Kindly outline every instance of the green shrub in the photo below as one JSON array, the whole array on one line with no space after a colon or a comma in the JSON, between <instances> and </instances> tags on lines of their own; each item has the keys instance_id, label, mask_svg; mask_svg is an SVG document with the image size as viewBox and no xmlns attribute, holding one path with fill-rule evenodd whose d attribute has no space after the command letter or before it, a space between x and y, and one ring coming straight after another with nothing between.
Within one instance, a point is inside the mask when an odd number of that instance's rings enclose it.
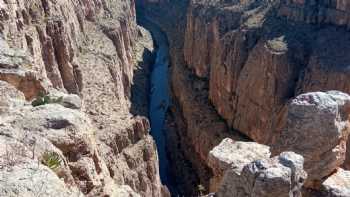
<instances>
[{"instance_id":1,"label":"green shrub","mask_svg":"<svg viewBox=\"0 0 350 197\"><path fill-rule=\"evenodd\" d=\"M44 105L52 103L61 103L63 99L63 97L61 97L53 98L48 95L42 94L44 93L39 93L39 94L36 99L31 102L33 103L31 103L33 107L38 107L36 106Z\"/></svg>"},{"instance_id":2,"label":"green shrub","mask_svg":"<svg viewBox=\"0 0 350 197\"><path fill-rule=\"evenodd\" d=\"M41 159L42 164L46 165L47 166L52 170L54 170L60 167L61 165L62 160L60 156L55 152L45 152L42 157L42 161Z\"/></svg>"}]
</instances>

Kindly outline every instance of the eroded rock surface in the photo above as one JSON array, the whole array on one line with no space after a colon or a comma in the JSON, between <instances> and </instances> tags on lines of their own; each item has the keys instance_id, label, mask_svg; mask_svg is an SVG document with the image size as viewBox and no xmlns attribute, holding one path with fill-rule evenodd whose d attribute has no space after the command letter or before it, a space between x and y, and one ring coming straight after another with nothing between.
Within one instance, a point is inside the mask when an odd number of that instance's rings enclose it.
<instances>
[{"instance_id":1,"label":"eroded rock surface","mask_svg":"<svg viewBox=\"0 0 350 197\"><path fill-rule=\"evenodd\" d=\"M304 162L303 157L292 152L283 152L278 156L267 159L258 160L244 166L244 167L240 174L237 173L232 169L227 170L222 183L217 194L220 197L227 197L231 196L240 197L248 196L257 197L297 197L301 197L301 188L307 176L306 172L303 169L303 164Z\"/></svg>"},{"instance_id":2,"label":"eroded rock surface","mask_svg":"<svg viewBox=\"0 0 350 197\"><path fill-rule=\"evenodd\" d=\"M210 191L218 191L218 188L221 183L226 170L230 169L239 175L241 172L244 166L256 160L270 158L270 147L253 142L236 142L231 139L226 138L217 146L209 152L208 160L208 164L213 170L214 177L210 180Z\"/></svg>"},{"instance_id":3,"label":"eroded rock surface","mask_svg":"<svg viewBox=\"0 0 350 197\"><path fill-rule=\"evenodd\" d=\"M350 60L348 54L350 50L348 23L348 17L349 7L347 1L296 1L292 0L274 1L211 1L201 0L179 1L141 1L145 9L146 16L157 22L168 35L171 48L172 67L171 80L174 102L172 110L177 129L177 134L172 136L184 150L185 158L191 161L191 166L196 166L198 177L200 183L210 185L206 182L213 172L209 170L206 156L210 150L218 144L225 136L230 135L235 140L244 140L241 136L234 135L241 132L257 143L273 145L280 136L287 123L287 110L289 102L298 95L308 92L336 90L349 93L350 89L348 81ZM341 155L336 166L343 160L345 138L341 138ZM348 168L350 162L343 162L343 167ZM155 14L155 10L159 10L160 14Z\"/></svg>"},{"instance_id":4,"label":"eroded rock surface","mask_svg":"<svg viewBox=\"0 0 350 197\"><path fill-rule=\"evenodd\" d=\"M141 59L149 56L153 49L153 43L149 33L136 25L135 1L110 0L58 1L45 0L41 1L31 0L0 0L0 80L9 84L0 83L1 113L0 138L7 142L16 141L31 153L23 155L25 163L15 164L12 168L28 171L33 162L36 164L45 151L56 152L62 159L61 172L49 172L49 176L54 176L41 188L47 188L47 196L60 194L70 197L73 191L85 196L161 196L163 189L159 177L157 151L153 140L149 133L149 123L145 117L137 117L138 113L131 113L131 94L138 77L147 77L143 70L143 66L150 63ZM39 93L47 94L51 97L61 98L59 103L33 107L29 102L36 98ZM12 172L4 171L1 177L18 176ZM39 163L39 174L50 170ZM30 193L16 192L20 196L34 196L35 190ZM10 188L21 187L26 188L24 181ZM32 138L36 139L36 149L31 146ZM1 150L5 150L6 143L1 143ZM42 185L41 181L34 181L34 185ZM28 138L29 142L22 142Z\"/></svg>"},{"instance_id":5,"label":"eroded rock surface","mask_svg":"<svg viewBox=\"0 0 350 197\"><path fill-rule=\"evenodd\" d=\"M324 191L324 195L328 197L343 197L350 196L350 171L347 171L340 168L332 175L328 178L322 183L322 187Z\"/></svg>"},{"instance_id":6,"label":"eroded rock surface","mask_svg":"<svg viewBox=\"0 0 350 197\"><path fill-rule=\"evenodd\" d=\"M293 151L304 156L305 162L305 169L308 174L308 178L305 185L309 187L319 187L322 180L329 175L344 163L346 156L346 145L349 133L349 127L350 99L349 95L336 91L308 93L300 95L291 101L288 108L287 124L286 128L282 131L281 137L276 144L276 151L279 152L288 150Z\"/></svg>"},{"instance_id":7,"label":"eroded rock surface","mask_svg":"<svg viewBox=\"0 0 350 197\"><path fill-rule=\"evenodd\" d=\"M196 75L209 83L209 98L217 111L226 121L228 125L247 135L252 139L260 143L273 144L285 122L286 104L291 97L309 91L332 90L340 90L349 93L349 87L346 82L349 75L347 68L350 62L347 54L349 45L348 40L349 33L343 28L337 30L331 26L325 26L325 24L339 25L343 19L339 19L334 12L343 13L348 12L348 5L342 1L327 2L291 1L234 1L230 2L218 1L192 1L188 10L184 46L185 65ZM312 24L323 24L322 28L318 29ZM285 8L292 11L284 13ZM317 16L321 19L309 19ZM339 22L333 22L329 20L336 20ZM297 10L303 13L293 12Z\"/></svg>"}]
</instances>

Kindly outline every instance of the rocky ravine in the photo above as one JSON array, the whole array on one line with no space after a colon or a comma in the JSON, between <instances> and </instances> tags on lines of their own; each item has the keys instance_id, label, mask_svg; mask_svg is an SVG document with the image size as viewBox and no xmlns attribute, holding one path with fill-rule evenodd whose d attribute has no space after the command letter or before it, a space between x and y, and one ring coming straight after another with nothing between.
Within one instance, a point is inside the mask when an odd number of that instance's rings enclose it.
<instances>
[{"instance_id":1,"label":"rocky ravine","mask_svg":"<svg viewBox=\"0 0 350 197\"><path fill-rule=\"evenodd\" d=\"M0 7L0 110L0 196L161 196L165 194L159 176L158 158L155 144L149 133L150 127L147 118L136 116L147 114L147 64L147 59L152 53L153 45L150 33L136 25L135 1L116 0L66 0L62 1L46 0L0 0ZM34 107L29 103L40 93L49 94L51 99L60 98L59 104L50 104ZM61 163L57 169L49 169L47 154L58 156ZM146 62L141 62L144 57Z\"/></svg>"},{"instance_id":2,"label":"rocky ravine","mask_svg":"<svg viewBox=\"0 0 350 197\"><path fill-rule=\"evenodd\" d=\"M161 185L156 146L149 132L150 126L147 119L138 115L148 115L147 89L149 68L153 47L150 33L136 25L136 3L140 15L160 26L170 40L172 105L167 121L168 156L170 168L175 179L175 193L192 196L215 192L217 196L291 197L310 196L350 196L349 164L350 102L348 76L350 34L348 30L350 6L345 0L324 1L284 0L137 0L70 0L59 1L51 0L0 0L0 196L169 196L167 189ZM37 106L29 103L40 94L48 95Z\"/></svg>"},{"instance_id":3,"label":"rocky ravine","mask_svg":"<svg viewBox=\"0 0 350 197\"><path fill-rule=\"evenodd\" d=\"M348 169L350 150L346 160L346 147L348 132L348 120L347 113L337 112L340 108L326 96L316 95L307 98L319 98L307 105L322 107L298 111L291 99L302 99L297 96L308 92L338 90L350 94L348 80L350 60L349 55L349 33L348 29L350 8L348 1L301 1L297 0L249 1L200 0L178 1L154 1L140 0L138 5L143 6L146 16L159 24L169 37L171 57L171 84L174 104L171 110L171 116L176 124L171 123L170 139L177 142L167 148L171 151L181 148L182 154L169 157L184 158L190 162L176 169L177 173L195 170L198 174L184 178L178 177L179 183L186 182L196 189L196 184L204 184L209 191L217 191L217 179L223 171L217 172L217 164L212 165L209 152L225 138L229 137L235 141L246 141L247 139L270 146L274 155L291 150L305 157L305 169L309 176L305 183L306 187L321 191L325 183L337 184L333 177L338 177L338 183L345 192L349 181L346 177L347 171L340 170L335 174L335 170L341 167ZM348 195L333 192L324 195ZM330 142L327 147L320 148L326 141ZM325 108L334 112L330 114L322 110ZM334 125L326 121L340 121ZM197 193L191 189L186 193ZM331 181L323 181L330 176ZM254 174L251 170L246 176ZM292 124L300 125L293 128ZM294 146L292 142L298 142Z\"/></svg>"}]
</instances>

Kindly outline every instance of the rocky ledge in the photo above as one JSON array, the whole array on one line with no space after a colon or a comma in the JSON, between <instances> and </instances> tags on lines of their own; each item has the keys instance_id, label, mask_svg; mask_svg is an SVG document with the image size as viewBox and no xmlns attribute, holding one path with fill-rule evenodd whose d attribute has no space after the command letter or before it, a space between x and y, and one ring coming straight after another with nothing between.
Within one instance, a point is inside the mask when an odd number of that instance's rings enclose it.
<instances>
[{"instance_id":1,"label":"rocky ledge","mask_svg":"<svg viewBox=\"0 0 350 197\"><path fill-rule=\"evenodd\" d=\"M278 155L270 159L270 147L253 142L236 142L230 139L225 139L209 153L208 165L213 169L214 176L211 183L211 191L218 191L218 196L244 196L248 195L257 196L301 196L303 191L302 187L315 189L320 196L347 196L349 191L347 187L350 183L347 176L350 172L341 168L345 164L346 152L346 145L349 133L350 95L335 91L325 92L320 92L308 93L300 95L291 101L288 107L287 127L283 129L281 137L276 145L271 148L273 155ZM295 151L287 153L282 151Z\"/></svg>"},{"instance_id":2,"label":"rocky ledge","mask_svg":"<svg viewBox=\"0 0 350 197\"><path fill-rule=\"evenodd\" d=\"M149 133L149 124L147 118L138 116L147 114L147 87L147 75L153 48L153 43L150 33L136 24L135 1L111 0L66 0L62 1L42 0L0 0L0 142L0 196L149 196L160 196L165 195L159 176L158 158L155 144ZM136 91L141 101L131 102Z\"/></svg>"}]
</instances>

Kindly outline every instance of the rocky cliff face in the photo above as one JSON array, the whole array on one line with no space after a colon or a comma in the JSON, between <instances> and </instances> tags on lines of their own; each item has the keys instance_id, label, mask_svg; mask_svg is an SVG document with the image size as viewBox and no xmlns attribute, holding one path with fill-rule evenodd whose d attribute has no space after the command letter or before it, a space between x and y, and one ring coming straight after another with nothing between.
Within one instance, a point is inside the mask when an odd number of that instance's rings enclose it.
<instances>
[{"instance_id":1,"label":"rocky cliff face","mask_svg":"<svg viewBox=\"0 0 350 197\"><path fill-rule=\"evenodd\" d=\"M185 52L186 62L198 77L205 78L210 85L209 92L211 101L220 115L224 118L230 126L244 133L254 140L263 143L273 143L278 135L280 126L283 124L285 105L291 97L297 94L310 91L335 89L349 92L345 79L348 73L346 69L348 64L347 47L348 35L345 29L336 29L325 24L335 24L321 19L326 18L338 19L331 15L332 9L347 9L338 2L333 5L325 3L315 3L299 1L283 1L279 4L266 2L252 3L218 3L214 5L209 5L205 2L194 2L189 9L188 20L185 37ZM306 14L316 14L320 19L310 21ZM285 11L287 9L292 10L300 7L303 12L299 14ZM307 25L316 20L323 27ZM322 15L313 12L314 10L329 10ZM203 45L198 43L208 43Z\"/></svg>"},{"instance_id":2,"label":"rocky cliff face","mask_svg":"<svg viewBox=\"0 0 350 197\"><path fill-rule=\"evenodd\" d=\"M263 144L272 145L276 144L287 124L288 105L293 98L303 93L315 91L339 90L350 94L348 85L349 47L348 17L349 7L347 1L295 1L291 0L273 1L208 1L186 1L149 2L144 1L147 16L158 22L169 37L172 57L172 76L171 83L173 92L174 104L172 111L177 127L177 140L184 151L185 155L197 171L199 182L203 184L209 184L208 177L215 177L215 169L208 169L208 152L226 136L230 136L235 140L245 139L236 133L242 133L252 140ZM342 141L340 147L344 147L346 139L340 136L333 138ZM151 11L161 9L163 14L157 15ZM348 166L347 162L341 162L343 166Z\"/></svg>"},{"instance_id":3,"label":"rocky cliff face","mask_svg":"<svg viewBox=\"0 0 350 197\"><path fill-rule=\"evenodd\" d=\"M140 113L145 115L146 105L133 111L135 102L131 103L133 88L141 88L142 93L147 84L135 86L135 80L139 80L147 64L141 58L149 56L154 47L149 33L136 25L135 1L105 0L92 1L88 0L59 1L45 0L41 1L13 0L0 1L0 80L7 82L1 84L1 124L0 132L1 146L1 179L5 179L6 185L0 185L0 196L34 196L40 194L47 196L70 196L74 194L92 196L161 196L162 187L159 176L157 151L153 140L149 133L149 124L147 119L135 116ZM59 98L62 105L50 104L37 107L31 106L29 102L40 93L49 94L51 98ZM54 171L43 161L47 152L58 156L61 165Z\"/></svg>"}]
</instances>

